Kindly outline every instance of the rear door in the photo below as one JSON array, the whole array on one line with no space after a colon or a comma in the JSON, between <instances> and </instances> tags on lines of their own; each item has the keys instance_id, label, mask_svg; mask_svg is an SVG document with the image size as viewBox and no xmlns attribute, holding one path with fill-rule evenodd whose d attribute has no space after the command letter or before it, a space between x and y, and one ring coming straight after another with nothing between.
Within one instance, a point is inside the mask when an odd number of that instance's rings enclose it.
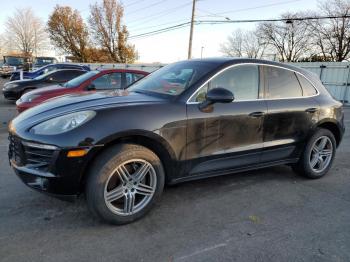
<instances>
[{"instance_id":1,"label":"rear door","mask_svg":"<svg viewBox=\"0 0 350 262\"><path fill-rule=\"evenodd\" d=\"M268 111L264 123L264 148L262 156L262 162L279 161L295 158L298 154L298 146L306 140L309 131L318 118L318 112L319 106L313 97L318 93L310 82L303 76L299 73L279 67L271 66L264 66L265 84L267 108Z\"/></svg>"}]
</instances>

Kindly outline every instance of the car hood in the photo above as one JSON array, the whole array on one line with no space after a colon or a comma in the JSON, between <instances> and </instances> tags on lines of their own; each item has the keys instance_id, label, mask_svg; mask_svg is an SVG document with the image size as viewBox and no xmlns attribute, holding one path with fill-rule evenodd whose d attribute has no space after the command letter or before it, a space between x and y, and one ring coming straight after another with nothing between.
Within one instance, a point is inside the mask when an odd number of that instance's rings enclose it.
<instances>
[{"instance_id":1,"label":"car hood","mask_svg":"<svg viewBox=\"0 0 350 262\"><path fill-rule=\"evenodd\" d=\"M23 112L13 120L13 124L16 128L18 127L31 125L49 118L56 116L78 111L87 110L95 110L102 107L112 107L131 106L135 104L156 103L160 103L165 101L164 98L133 92L129 92L125 90L119 90L115 91L110 91L76 94L71 94L62 96L48 100L44 103L38 105Z\"/></svg>"},{"instance_id":2,"label":"car hood","mask_svg":"<svg viewBox=\"0 0 350 262\"><path fill-rule=\"evenodd\" d=\"M31 79L25 79L21 80L18 80L9 82L4 85L6 87L11 88L13 86L24 86L36 84L40 82L39 80Z\"/></svg>"},{"instance_id":3,"label":"car hood","mask_svg":"<svg viewBox=\"0 0 350 262\"><path fill-rule=\"evenodd\" d=\"M43 95L47 93L55 92L65 90L68 88L58 85L49 85L51 86L47 86L39 89L34 90L29 93L32 95Z\"/></svg>"}]
</instances>

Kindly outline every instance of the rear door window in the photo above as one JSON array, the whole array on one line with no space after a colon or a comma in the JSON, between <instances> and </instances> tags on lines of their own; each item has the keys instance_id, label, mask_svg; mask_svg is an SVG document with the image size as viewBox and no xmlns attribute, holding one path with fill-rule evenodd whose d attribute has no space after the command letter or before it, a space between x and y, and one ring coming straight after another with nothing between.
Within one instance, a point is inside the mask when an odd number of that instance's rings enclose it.
<instances>
[{"instance_id":1,"label":"rear door window","mask_svg":"<svg viewBox=\"0 0 350 262\"><path fill-rule=\"evenodd\" d=\"M265 75L267 80L268 86L268 91L267 98L273 99L290 98L302 97L303 96L301 87L297 78L296 74L292 71L280 68L269 66L265 66Z\"/></svg>"}]
</instances>

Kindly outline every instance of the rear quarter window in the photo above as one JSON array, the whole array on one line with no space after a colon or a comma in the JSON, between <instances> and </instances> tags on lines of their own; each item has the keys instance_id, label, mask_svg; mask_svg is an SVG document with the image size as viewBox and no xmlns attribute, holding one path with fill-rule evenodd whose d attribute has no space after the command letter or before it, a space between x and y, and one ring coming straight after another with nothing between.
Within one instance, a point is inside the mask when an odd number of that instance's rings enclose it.
<instances>
[{"instance_id":1,"label":"rear quarter window","mask_svg":"<svg viewBox=\"0 0 350 262\"><path fill-rule=\"evenodd\" d=\"M311 83L311 82L301 75L297 74L298 79L303 90L303 96L312 96L317 94L317 91Z\"/></svg>"}]
</instances>

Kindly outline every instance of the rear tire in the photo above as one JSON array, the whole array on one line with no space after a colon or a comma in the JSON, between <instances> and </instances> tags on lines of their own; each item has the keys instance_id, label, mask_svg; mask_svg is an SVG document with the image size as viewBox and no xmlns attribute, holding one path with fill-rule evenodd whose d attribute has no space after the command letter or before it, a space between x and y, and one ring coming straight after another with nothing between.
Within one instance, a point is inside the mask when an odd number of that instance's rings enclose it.
<instances>
[{"instance_id":1,"label":"rear tire","mask_svg":"<svg viewBox=\"0 0 350 262\"><path fill-rule=\"evenodd\" d=\"M144 216L159 199L164 187L165 175L162 163L155 153L145 147L133 144L119 144L108 149L99 156L95 161L88 175L86 186L86 193L87 203L90 210L94 214L101 219L110 223L119 225L132 222Z\"/></svg>"},{"instance_id":2,"label":"rear tire","mask_svg":"<svg viewBox=\"0 0 350 262\"><path fill-rule=\"evenodd\" d=\"M322 177L327 174L332 165L336 152L336 141L334 137L333 133L326 129L318 128L314 134L310 138L307 143L297 164L292 165L292 169L297 173L308 178L317 179Z\"/></svg>"}]
</instances>

